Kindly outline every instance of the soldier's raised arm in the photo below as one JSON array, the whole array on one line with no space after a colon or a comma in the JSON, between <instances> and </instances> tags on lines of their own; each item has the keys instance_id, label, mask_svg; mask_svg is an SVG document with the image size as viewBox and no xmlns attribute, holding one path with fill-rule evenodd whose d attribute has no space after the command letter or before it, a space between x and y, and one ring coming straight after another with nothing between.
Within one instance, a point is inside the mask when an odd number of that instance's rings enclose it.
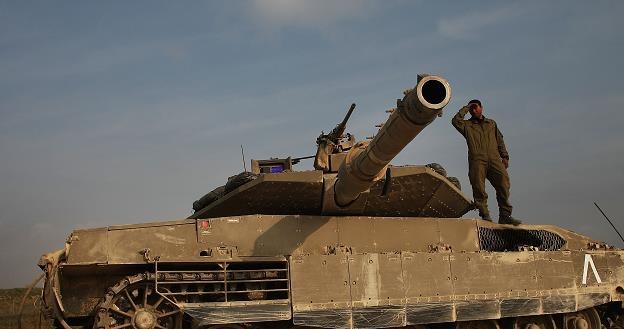
<instances>
[{"instance_id":1,"label":"soldier's raised arm","mask_svg":"<svg viewBox=\"0 0 624 329\"><path fill-rule=\"evenodd\" d=\"M456 115L454 115L451 121L453 126L463 135L465 136L465 126L464 119L465 115L469 112L469 107L467 106L463 106L458 112Z\"/></svg>"},{"instance_id":2,"label":"soldier's raised arm","mask_svg":"<svg viewBox=\"0 0 624 329\"><path fill-rule=\"evenodd\" d=\"M498 146L498 151L501 157L501 158L509 160L509 155L506 148L502 134L498 128L497 124L496 126L496 138Z\"/></svg>"}]
</instances>

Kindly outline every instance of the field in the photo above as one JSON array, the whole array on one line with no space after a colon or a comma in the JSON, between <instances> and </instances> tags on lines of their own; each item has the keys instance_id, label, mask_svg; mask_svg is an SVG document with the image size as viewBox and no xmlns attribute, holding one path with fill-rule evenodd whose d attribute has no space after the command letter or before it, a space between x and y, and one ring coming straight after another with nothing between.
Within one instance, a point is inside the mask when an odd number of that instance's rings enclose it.
<instances>
[{"instance_id":1,"label":"field","mask_svg":"<svg viewBox=\"0 0 624 329\"><path fill-rule=\"evenodd\" d=\"M14 329L18 328L18 314L21 301L26 290L25 288L16 288L14 289L0 289L0 329ZM40 328L45 329L52 327L44 319L39 317L39 304L41 293L41 288L35 288L26 299L22 319L22 329L36 329Z\"/></svg>"}]
</instances>

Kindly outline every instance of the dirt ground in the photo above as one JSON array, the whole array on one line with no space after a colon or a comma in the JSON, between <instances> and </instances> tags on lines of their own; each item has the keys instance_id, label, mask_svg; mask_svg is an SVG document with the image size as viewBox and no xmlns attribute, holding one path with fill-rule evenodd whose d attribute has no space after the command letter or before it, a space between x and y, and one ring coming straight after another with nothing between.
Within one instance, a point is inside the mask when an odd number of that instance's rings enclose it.
<instances>
[{"instance_id":1,"label":"dirt ground","mask_svg":"<svg viewBox=\"0 0 624 329\"><path fill-rule=\"evenodd\" d=\"M18 329L18 316L19 308L23 295L27 289L24 288L17 288L13 289L0 289L0 329ZM22 329L47 329L52 328L49 324L43 317L40 320L39 313L39 305L41 293L41 288L35 288L27 298L24 308L22 319Z\"/></svg>"}]
</instances>

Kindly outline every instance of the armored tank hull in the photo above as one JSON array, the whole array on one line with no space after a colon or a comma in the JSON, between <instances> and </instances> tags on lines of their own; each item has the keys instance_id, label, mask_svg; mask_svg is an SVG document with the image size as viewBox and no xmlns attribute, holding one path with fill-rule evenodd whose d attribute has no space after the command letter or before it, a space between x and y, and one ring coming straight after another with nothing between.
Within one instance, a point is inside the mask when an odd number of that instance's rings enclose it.
<instances>
[{"instance_id":1,"label":"armored tank hull","mask_svg":"<svg viewBox=\"0 0 624 329\"><path fill-rule=\"evenodd\" d=\"M580 317L590 324L607 316L616 321L624 291L624 252L610 248L587 237L557 227L544 225L500 225L480 220L400 217L275 215L245 215L133 225L73 231L63 263L51 264L45 295L50 311L62 313L62 317L82 324L96 318L95 328L120 328L130 322L129 328L143 328L135 323L142 309L163 317L153 321L166 328L232 328L292 325L328 328L381 328L451 322L458 323L502 319L515 321L552 322L551 314L576 319Z\"/></svg>"},{"instance_id":2,"label":"armored tank hull","mask_svg":"<svg viewBox=\"0 0 624 329\"><path fill-rule=\"evenodd\" d=\"M371 142L343 143L340 139L351 110L343 122L329 134L320 134L314 171L292 171L292 159L252 161L253 172L239 175L194 203L195 213L186 219L164 222L106 227L71 232L64 249L44 255L38 264L46 273L42 308L60 327L118 329L123 328L146 329L341 328L446 327L461 328L582 329L622 328L622 299L624 295L624 252L563 228L546 225L502 225L475 219L460 218L474 207L455 180L437 166L390 166L389 161L438 116L451 97L448 81L436 76L420 76L416 87L407 93Z\"/></svg>"}]
</instances>

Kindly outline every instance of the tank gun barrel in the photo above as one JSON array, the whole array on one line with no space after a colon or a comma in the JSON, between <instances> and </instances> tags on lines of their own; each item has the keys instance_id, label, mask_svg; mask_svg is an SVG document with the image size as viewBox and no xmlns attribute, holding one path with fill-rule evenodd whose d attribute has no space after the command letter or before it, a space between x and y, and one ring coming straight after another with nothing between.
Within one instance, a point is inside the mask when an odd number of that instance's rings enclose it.
<instances>
[{"instance_id":1,"label":"tank gun barrel","mask_svg":"<svg viewBox=\"0 0 624 329\"><path fill-rule=\"evenodd\" d=\"M361 147L354 147L347 156L347 158L339 170L334 187L334 200L338 206L344 207L356 200L361 193L369 189L377 178L384 174L385 169L391 160L427 126L434 120L451 99L451 87L447 80L439 76L431 75L419 75L417 84L413 89L406 93L402 100L397 100L397 110L392 112L389 118L369 144Z\"/></svg>"}]
</instances>

